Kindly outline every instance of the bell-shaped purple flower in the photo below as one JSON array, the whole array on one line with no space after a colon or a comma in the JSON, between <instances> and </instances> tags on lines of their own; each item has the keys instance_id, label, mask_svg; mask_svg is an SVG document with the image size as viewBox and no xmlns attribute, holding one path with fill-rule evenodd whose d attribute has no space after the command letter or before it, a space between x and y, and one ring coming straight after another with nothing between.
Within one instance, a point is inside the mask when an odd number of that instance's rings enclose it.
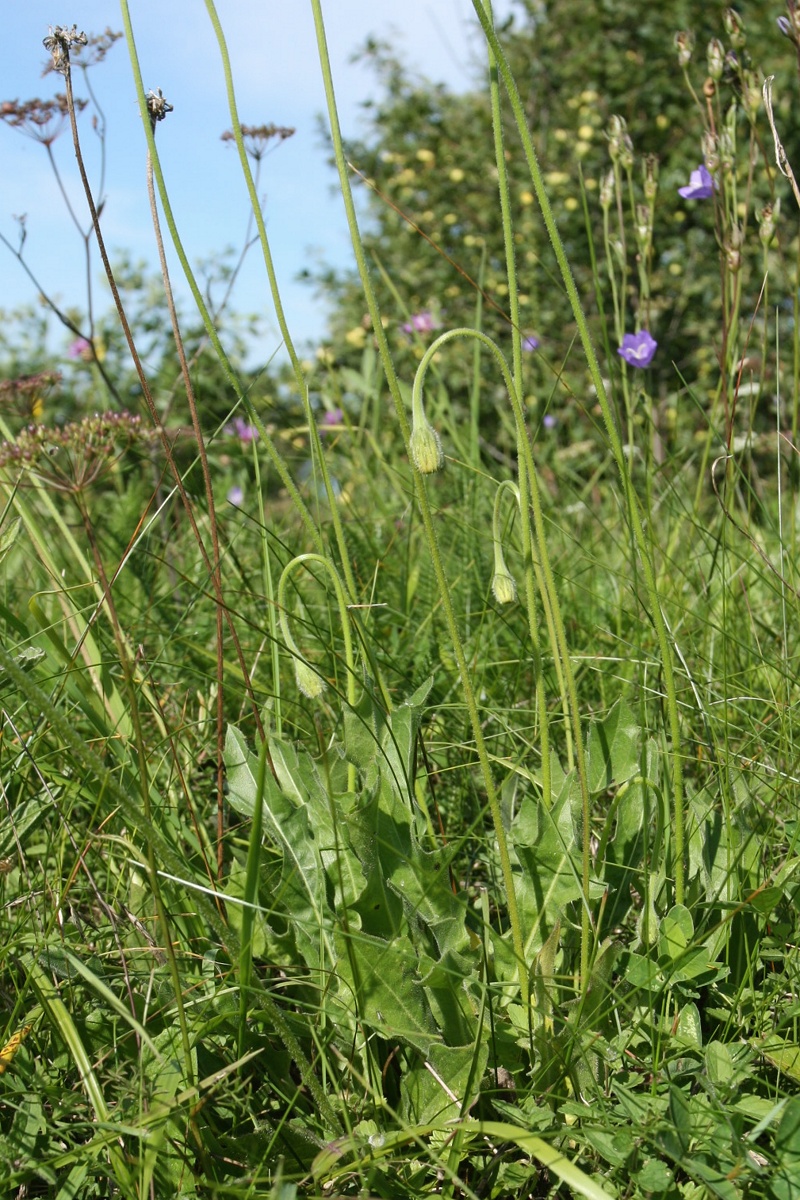
<instances>
[{"instance_id":1,"label":"bell-shaped purple flower","mask_svg":"<svg viewBox=\"0 0 800 1200\"><path fill-rule=\"evenodd\" d=\"M708 199L713 195L716 185L711 174L705 165L701 164L698 168L691 172L689 184L678 189L678 194L685 199Z\"/></svg>"},{"instance_id":2,"label":"bell-shaped purple flower","mask_svg":"<svg viewBox=\"0 0 800 1200\"><path fill-rule=\"evenodd\" d=\"M654 356L658 344L647 330L642 330L636 333L626 333L623 338L622 344L618 349L618 354L632 367L645 368L649 366Z\"/></svg>"}]
</instances>

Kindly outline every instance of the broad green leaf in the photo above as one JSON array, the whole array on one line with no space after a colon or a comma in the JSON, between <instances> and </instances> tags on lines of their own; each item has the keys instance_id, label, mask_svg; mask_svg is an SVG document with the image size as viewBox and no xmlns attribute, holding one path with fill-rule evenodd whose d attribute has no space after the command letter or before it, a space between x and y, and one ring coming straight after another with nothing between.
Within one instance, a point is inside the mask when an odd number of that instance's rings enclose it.
<instances>
[{"instance_id":1,"label":"broad green leaf","mask_svg":"<svg viewBox=\"0 0 800 1200\"><path fill-rule=\"evenodd\" d=\"M767 1060L783 1074L787 1075L794 1080L800 1082L800 1047L795 1043L787 1041L776 1034L770 1034L764 1040L753 1043Z\"/></svg>"},{"instance_id":2,"label":"broad green leaf","mask_svg":"<svg viewBox=\"0 0 800 1200\"><path fill-rule=\"evenodd\" d=\"M287 796L271 774L267 772L263 799L265 835L273 841L283 857L281 885L275 901L292 926L298 946L307 964L313 968L330 968L336 960L332 937L332 916L327 899L327 881L322 859L321 845L330 845L330 820L327 832L312 829L309 806L299 770L292 776L286 761L290 758L288 747L272 739L270 748L281 782L285 781L291 794ZM243 735L232 725L227 729L225 755L229 790L228 798L234 810L252 816L257 798L257 757L249 752Z\"/></svg>"},{"instance_id":3,"label":"broad green leaf","mask_svg":"<svg viewBox=\"0 0 800 1200\"><path fill-rule=\"evenodd\" d=\"M432 1045L425 1061L415 1065L405 1074L401 1083L405 1110L403 1116L409 1122L428 1124L433 1122L441 1124L459 1117L470 1109L479 1092L474 1083L482 1078L488 1056L488 1047L485 1041L478 1045L456 1046Z\"/></svg>"},{"instance_id":4,"label":"broad green leaf","mask_svg":"<svg viewBox=\"0 0 800 1200\"><path fill-rule=\"evenodd\" d=\"M691 914L685 906L676 905L661 919L659 931L659 954L675 961L683 956L694 935L694 927Z\"/></svg>"},{"instance_id":5,"label":"broad green leaf","mask_svg":"<svg viewBox=\"0 0 800 1200\"><path fill-rule=\"evenodd\" d=\"M693 1002L687 1002L682 1005L679 1015L676 1033L677 1038L686 1044L700 1050L702 1046L702 1025L699 1010Z\"/></svg>"},{"instance_id":6,"label":"broad green leaf","mask_svg":"<svg viewBox=\"0 0 800 1200\"><path fill-rule=\"evenodd\" d=\"M784 1164L790 1164L795 1167L800 1165L800 1097L794 1095L787 1102L782 1114L775 1138L775 1153Z\"/></svg>"},{"instance_id":7,"label":"broad green leaf","mask_svg":"<svg viewBox=\"0 0 800 1200\"><path fill-rule=\"evenodd\" d=\"M360 933L349 936L339 931L336 936L338 992L344 1007L356 1014L359 1021L380 1033L387 1040L398 1039L416 1048L427 1057L432 1044L441 1040L418 974L418 956L409 939L401 936L390 942Z\"/></svg>"},{"instance_id":8,"label":"broad green leaf","mask_svg":"<svg viewBox=\"0 0 800 1200\"><path fill-rule=\"evenodd\" d=\"M589 731L587 746L587 767L589 786L592 792L604 791L614 784L618 785L640 773L640 729L637 719L624 701L619 700L611 709L603 720L594 722Z\"/></svg>"}]
</instances>

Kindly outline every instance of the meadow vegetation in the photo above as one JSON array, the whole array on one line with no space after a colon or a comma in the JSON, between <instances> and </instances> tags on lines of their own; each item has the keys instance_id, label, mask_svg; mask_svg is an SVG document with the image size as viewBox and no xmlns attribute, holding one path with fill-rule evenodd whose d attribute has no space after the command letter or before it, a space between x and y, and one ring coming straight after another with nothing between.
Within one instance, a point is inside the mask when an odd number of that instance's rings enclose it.
<instances>
[{"instance_id":1,"label":"meadow vegetation","mask_svg":"<svg viewBox=\"0 0 800 1200\"><path fill-rule=\"evenodd\" d=\"M230 98L229 139L248 187L264 276L287 352L286 366L252 364L252 325L234 310L239 257L192 267L181 246L159 160L157 126L171 115L168 92L144 92L128 0L121 0L122 34L56 27L45 40L57 98L0 103L1 134L35 136L55 171L74 147L87 186L81 201L64 193L87 254L101 258L114 303L105 313L92 291L63 307L36 278L43 305L6 314L0 326L0 1189L7 1198L208 1197L642 1197L788 1200L800 1194L800 1068L798 638L800 503L800 240L798 224L800 9L699 4L520 2L515 18L495 29L489 0L472 0L486 41L486 68L464 96L417 78L382 44L366 42L377 85L362 139L343 140L319 0L311 0L328 105L324 123L353 239L353 271L308 271L330 300L330 325L316 348L297 348L285 320L258 190L261 159L293 130L241 124L221 21L207 0ZM85 108L106 131L90 78L126 48L134 68L157 244L171 243L196 302L192 313L177 311L167 270L154 279L132 260L109 261L103 238L104 178L84 172ZM0 220L0 249L26 267L24 221L13 234Z\"/></svg>"}]
</instances>

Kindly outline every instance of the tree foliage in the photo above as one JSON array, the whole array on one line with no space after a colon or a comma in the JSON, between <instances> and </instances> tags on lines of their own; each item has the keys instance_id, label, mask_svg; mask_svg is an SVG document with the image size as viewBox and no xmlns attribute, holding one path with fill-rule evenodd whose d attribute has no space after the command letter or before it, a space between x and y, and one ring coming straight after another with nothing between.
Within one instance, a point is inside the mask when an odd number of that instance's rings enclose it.
<instances>
[{"instance_id":1,"label":"tree foliage","mask_svg":"<svg viewBox=\"0 0 800 1200\"><path fill-rule=\"evenodd\" d=\"M787 152L800 143L794 102L797 86L795 49L776 26L774 9L760 1L747 5L744 39L729 32L725 8L692 0L664 7L639 0L610 0L589 6L578 0L524 0L500 34L521 92L561 234L599 341L605 336L598 308L605 308L612 361L616 345L606 294L596 301L590 237L604 278L600 189L610 166L607 130L612 116L623 116L633 141L632 191L613 202L629 229L624 246L618 232L612 250L629 262L626 329L644 324L636 280L634 218L646 156L658 159L659 190L656 203L648 321L663 350L653 366L657 394L667 396L691 361L713 378L718 351L712 336L721 314L718 234L710 205L682 202L676 191L703 159L702 129L735 106L736 172L746 213L744 234L758 250L757 211L775 198L773 141L762 110L749 119L747 85L755 97L764 74L776 75L777 111ZM370 39L362 53L375 69L376 96L366 102L367 131L349 144L349 159L358 174L366 243L391 340L403 372L410 376L435 326L475 325L502 341L510 332L504 252L485 69L472 91L457 95L412 73L385 45ZM539 353L525 355L526 388L541 404L556 394L562 403L585 392L582 363L572 351L575 330L535 200L528 169L506 107L505 152L510 180L523 335L541 341ZM355 275L328 270L314 280L334 302L329 336L333 358L355 365L370 336L359 284ZM444 349L439 365L452 404L466 403L472 379L471 357L459 346ZM753 268L743 279L742 313L749 319L756 310L763 275L761 254L753 253ZM723 75L709 93L706 48L711 38L721 38L726 55ZM694 55L683 76L674 37L683 29L694 34Z\"/></svg>"}]
</instances>

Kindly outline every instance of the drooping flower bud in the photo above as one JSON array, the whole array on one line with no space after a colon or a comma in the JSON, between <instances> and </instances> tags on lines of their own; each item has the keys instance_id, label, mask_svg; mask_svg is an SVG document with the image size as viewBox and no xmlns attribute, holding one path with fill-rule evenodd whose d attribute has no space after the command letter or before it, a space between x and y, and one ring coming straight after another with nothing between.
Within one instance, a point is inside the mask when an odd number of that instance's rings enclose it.
<instances>
[{"instance_id":1,"label":"drooping flower bud","mask_svg":"<svg viewBox=\"0 0 800 1200\"><path fill-rule=\"evenodd\" d=\"M511 575L502 571L496 569L492 581L492 591L495 598L499 604L507 604L516 602L517 596L517 587L515 581Z\"/></svg>"},{"instance_id":2,"label":"drooping flower bud","mask_svg":"<svg viewBox=\"0 0 800 1200\"><path fill-rule=\"evenodd\" d=\"M444 455L440 438L437 431L433 428L423 415L421 420L414 419L409 444L410 457L421 474L431 474L441 470L444 465Z\"/></svg>"},{"instance_id":3,"label":"drooping flower bud","mask_svg":"<svg viewBox=\"0 0 800 1200\"><path fill-rule=\"evenodd\" d=\"M313 700L319 698L325 690L326 686L325 682L319 674L315 671L303 659L295 658L294 662L295 670L295 677L298 688L306 697Z\"/></svg>"},{"instance_id":4,"label":"drooping flower bud","mask_svg":"<svg viewBox=\"0 0 800 1200\"><path fill-rule=\"evenodd\" d=\"M509 480L505 480L499 485L495 495L492 524L494 567L491 587L495 598L499 604L515 603L517 596L517 585L506 565L501 536L501 506L504 493L510 492L519 506L519 492L516 484Z\"/></svg>"}]
</instances>

